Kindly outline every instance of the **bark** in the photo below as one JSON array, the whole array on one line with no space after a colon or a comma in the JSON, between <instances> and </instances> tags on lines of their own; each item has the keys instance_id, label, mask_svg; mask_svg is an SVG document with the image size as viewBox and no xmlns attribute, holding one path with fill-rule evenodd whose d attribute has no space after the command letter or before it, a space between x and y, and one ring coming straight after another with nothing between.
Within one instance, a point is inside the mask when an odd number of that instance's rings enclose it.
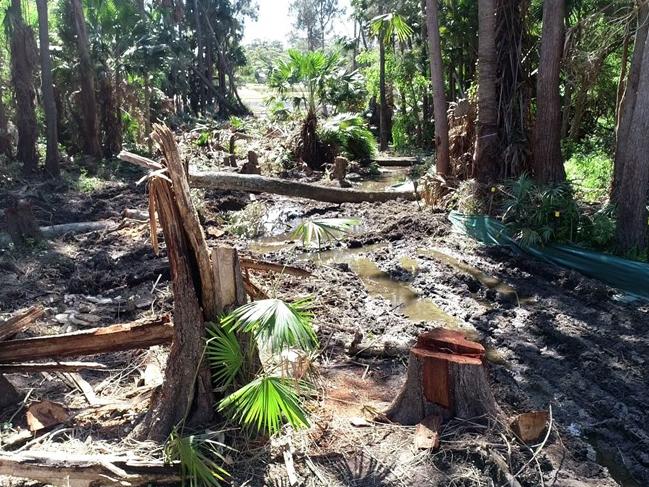
<instances>
[{"instance_id":1,"label":"bark","mask_svg":"<svg viewBox=\"0 0 649 487\"><path fill-rule=\"evenodd\" d=\"M24 332L26 330L38 319L44 315L44 309L40 306L33 306L27 310L18 314L7 320L0 323L0 341L4 341L18 333Z\"/></svg>"},{"instance_id":2,"label":"bark","mask_svg":"<svg viewBox=\"0 0 649 487\"><path fill-rule=\"evenodd\" d=\"M57 110L54 96L52 66L49 49L49 37L47 0L36 0L38 13L41 67L41 92L43 107L45 115L47 148L45 164L46 170L52 177L58 177L60 172L59 165Z\"/></svg>"},{"instance_id":3,"label":"bark","mask_svg":"<svg viewBox=\"0 0 649 487\"><path fill-rule=\"evenodd\" d=\"M417 198L414 192L406 191L363 191L285 180L276 178L252 175L233 174L228 172L204 172L190 174L191 187L252 192L262 192L309 199L326 202L337 203L350 202L354 203L363 202L383 202L398 199L413 200Z\"/></svg>"},{"instance_id":4,"label":"bark","mask_svg":"<svg viewBox=\"0 0 649 487\"><path fill-rule=\"evenodd\" d=\"M563 50L565 32L564 25L565 0L546 0L543 5L543 23L540 58L537 83L537 113L533 152L533 171L536 181L540 183L557 183L565 180L565 174L563 157L561 151L561 122L560 67Z\"/></svg>"},{"instance_id":5,"label":"bark","mask_svg":"<svg viewBox=\"0 0 649 487\"><path fill-rule=\"evenodd\" d=\"M35 97L34 78L36 62L36 46L32 29L26 25L22 17L21 0L12 0L8 15L9 15L11 36L10 42L11 58L11 75L16 101L16 122L18 133L17 159L22 162L25 174L32 174L37 171L38 157L36 149L37 133L37 125L35 107Z\"/></svg>"},{"instance_id":6,"label":"bark","mask_svg":"<svg viewBox=\"0 0 649 487\"><path fill-rule=\"evenodd\" d=\"M111 158L118 154L121 150L123 139L123 133L122 120L120 111L119 80L117 76L106 69L100 74L98 82L99 86L100 118L102 129L102 150L104 157Z\"/></svg>"},{"instance_id":7,"label":"bark","mask_svg":"<svg viewBox=\"0 0 649 487\"><path fill-rule=\"evenodd\" d=\"M444 176L448 175L450 166L449 149L448 122L447 116L446 101L444 90L443 67L439 28L437 0L427 0L426 13L427 11L426 19L429 47L429 52L433 97L436 158L436 165L437 173Z\"/></svg>"},{"instance_id":8,"label":"bark","mask_svg":"<svg viewBox=\"0 0 649 487\"><path fill-rule=\"evenodd\" d=\"M4 155L11 159L12 155L12 141L8 126L8 121L6 109L3 99L3 88L0 83L0 154Z\"/></svg>"},{"instance_id":9,"label":"bark","mask_svg":"<svg viewBox=\"0 0 649 487\"><path fill-rule=\"evenodd\" d=\"M644 45L636 45L635 49L639 54L634 53L633 61L641 63L640 68L632 64L631 77L635 71L639 71L633 105L624 103L621 120L615 164L621 166L623 170L616 181L616 197L617 218L616 239L618 251L622 253L641 252L647 248L647 196L649 192L649 164L646 157L649 152L649 93L649 36L644 35ZM627 93L636 80L630 78Z\"/></svg>"},{"instance_id":10,"label":"bark","mask_svg":"<svg viewBox=\"0 0 649 487\"><path fill-rule=\"evenodd\" d=\"M80 68L79 76L81 88L80 97L82 120L81 128L83 149L86 154L95 158L101 158L101 153L95 87L95 74L89 51L88 39L84 15L81 0L70 0L74 19L74 24L77 41L77 50L79 58Z\"/></svg>"},{"instance_id":11,"label":"bark","mask_svg":"<svg viewBox=\"0 0 649 487\"><path fill-rule=\"evenodd\" d=\"M496 88L497 65L495 21L495 0L478 0L479 28L478 65L479 70L478 81L478 109L476 141L474 155L474 170L476 179L480 182L486 184L495 182L498 178L498 162L499 156L497 95Z\"/></svg>"},{"instance_id":12,"label":"bark","mask_svg":"<svg viewBox=\"0 0 649 487\"><path fill-rule=\"evenodd\" d=\"M616 94L616 107L615 111L616 123L616 127L619 122L620 110L626 84L628 60L629 48L631 36L628 32L624 38L622 51L621 68Z\"/></svg>"},{"instance_id":13,"label":"bark","mask_svg":"<svg viewBox=\"0 0 649 487\"><path fill-rule=\"evenodd\" d=\"M0 409L3 409L16 403L20 401L23 397L16 389L11 382L8 381L4 376L5 375L0 374Z\"/></svg>"},{"instance_id":14,"label":"bark","mask_svg":"<svg viewBox=\"0 0 649 487\"><path fill-rule=\"evenodd\" d=\"M21 199L14 202L10 207L5 210L5 216L8 235L15 245L20 246L27 245L32 242L37 242L42 239L42 234L34 217L31 204L26 200Z\"/></svg>"},{"instance_id":15,"label":"bark","mask_svg":"<svg viewBox=\"0 0 649 487\"><path fill-rule=\"evenodd\" d=\"M621 104L617 132L616 149L614 171L610 194L610 198L613 203L617 203L621 195L618 191L621 186L627 158L628 140L632 128L632 124L639 85L645 43L649 32L649 2L643 1L638 14L638 27L636 33L634 47L629 75Z\"/></svg>"},{"instance_id":16,"label":"bark","mask_svg":"<svg viewBox=\"0 0 649 487\"><path fill-rule=\"evenodd\" d=\"M173 328L166 318L151 321L112 325L101 328L91 329L73 333L47 336L8 341L0 343L0 363L4 364L38 360L57 360L61 358L96 354L135 349L147 348L151 346L169 343L173 335Z\"/></svg>"},{"instance_id":17,"label":"bark","mask_svg":"<svg viewBox=\"0 0 649 487\"><path fill-rule=\"evenodd\" d=\"M465 339L463 333L439 328L419 336L416 344L410 351L406 380L400 392L384 415L390 420L405 425L415 425L433 414L446 419L457 417L465 419L497 415L497 406L489 385L484 365L485 349L479 344Z\"/></svg>"}]
</instances>

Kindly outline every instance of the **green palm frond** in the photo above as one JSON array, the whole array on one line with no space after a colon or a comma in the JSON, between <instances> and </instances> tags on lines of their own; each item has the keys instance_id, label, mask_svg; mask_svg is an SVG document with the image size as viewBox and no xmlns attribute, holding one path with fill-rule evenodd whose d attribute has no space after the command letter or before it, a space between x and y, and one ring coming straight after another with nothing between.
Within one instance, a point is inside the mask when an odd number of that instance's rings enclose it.
<instances>
[{"instance_id":1,"label":"green palm frond","mask_svg":"<svg viewBox=\"0 0 649 487\"><path fill-rule=\"evenodd\" d=\"M309 423L296 389L296 382L292 379L269 376L261 376L228 396L219 403L219 411L223 411L230 415L231 419L241 424L244 428L253 429L259 432L273 434L280 430L283 423L287 422L296 428L308 427Z\"/></svg>"},{"instance_id":2,"label":"green palm frond","mask_svg":"<svg viewBox=\"0 0 649 487\"><path fill-rule=\"evenodd\" d=\"M166 462L180 462L182 485L190 487L220 487L225 480L230 474L221 466L225 461L221 450L230 448L214 439L219 432L207 432L199 435L181 436L178 431L174 430L166 442L164 454Z\"/></svg>"},{"instance_id":3,"label":"green palm frond","mask_svg":"<svg viewBox=\"0 0 649 487\"><path fill-rule=\"evenodd\" d=\"M208 338L206 345L206 357L209 362L215 384L220 387L227 387L233 382L243 365L244 361L244 357L235 333L230 329L218 325L208 326L207 332Z\"/></svg>"},{"instance_id":4,"label":"green palm frond","mask_svg":"<svg viewBox=\"0 0 649 487\"><path fill-rule=\"evenodd\" d=\"M312 303L312 298L305 298L292 303L286 303L279 299L270 299L255 301L247 304L236 309L222 320L222 326L232 331L240 331L251 333L263 343L270 345L271 351L276 353L290 347L296 347L306 350L313 350L317 345L317 338L311 324L313 316L309 310Z\"/></svg>"},{"instance_id":5,"label":"green palm frond","mask_svg":"<svg viewBox=\"0 0 649 487\"><path fill-rule=\"evenodd\" d=\"M404 42L412 36L414 31L408 24L402 16L396 13L395 12L375 16L370 22L370 32L382 41L390 39L394 33L400 42Z\"/></svg>"},{"instance_id":6,"label":"green palm frond","mask_svg":"<svg viewBox=\"0 0 649 487\"><path fill-rule=\"evenodd\" d=\"M347 233L355 226L360 225L360 220L353 218L330 218L326 219L311 220L302 222L291 234L292 238L299 238L305 246L314 243L319 247L322 241L336 240L343 234Z\"/></svg>"}]
</instances>

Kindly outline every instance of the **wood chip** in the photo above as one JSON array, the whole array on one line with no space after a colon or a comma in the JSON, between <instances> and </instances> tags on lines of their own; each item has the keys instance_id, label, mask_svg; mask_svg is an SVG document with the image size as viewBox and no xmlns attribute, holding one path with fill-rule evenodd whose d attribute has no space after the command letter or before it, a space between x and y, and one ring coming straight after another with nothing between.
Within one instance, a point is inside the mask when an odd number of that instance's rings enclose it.
<instances>
[{"instance_id":1,"label":"wood chip","mask_svg":"<svg viewBox=\"0 0 649 487\"><path fill-rule=\"evenodd\" d=\"M549 413L546 411L533 411L531 412L523 413L517 416L511 421L511 427L519 439L526 443L533 443L538 441L542 436L546 429L547 423L549 419Z\"/></svg>"},{"instance_id":2,"label":"wood chip","mask_svg":"<svg viewBox=\"0 0 649 487\"><path fill-rule=\"evenodd\" d=\"M60 404L46 400L34 402L27 408L26 417L28 427L31 432L35 432L44 429L66 422L70 417L70 415L65 407Z\"/></svg>"},{"instance_id":3,"label":"wood chip","mask_svg":"<svg viewBox=\"0 0 649 487\"><path fill-rule=\"evenodd\" d=\"M414 442L415 448L420 449L436 449L439 447L440 441L439 431L442 424L442 418L437 415L432 415L423 419L422 422L417 425L415 433Z\"/></svg>"}]
</instances>

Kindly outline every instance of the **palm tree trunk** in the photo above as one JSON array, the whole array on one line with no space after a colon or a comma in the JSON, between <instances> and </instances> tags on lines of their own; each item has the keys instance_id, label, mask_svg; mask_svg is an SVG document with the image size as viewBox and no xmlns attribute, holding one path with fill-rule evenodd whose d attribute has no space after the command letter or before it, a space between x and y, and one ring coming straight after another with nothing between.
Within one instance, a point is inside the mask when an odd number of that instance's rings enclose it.
<instances>
[{"instance_id":1,"label":"palm tree trunk","mask_svg":"<svg viewBox=\"0 0 649 487\"><path fill-rule=\"evenodd\" d=\"M616 149L614 171L610 194L610 199L613 203L617 203L621 194L619 190L622 185L623 175L627 158L628 138L631 131L631 126L636 103L642 65L642 57L645 43L649 33L649 3L645 2L641 4L638 16L638 28L636 32L634 47L629 74L621 104L617 132Z\"/></svg>"},{"instance_id":2,"label":"palm tree trunk","mask_svg":"<svg viewBox=\"0 0 649 487\"><path fill-rule=\"evenodd\" d=\"M479 29L478 62L478 109L476 141L473 161L475 178L481 183L488 184L497 181L499 176L498 163L499 154L497 93L496 88L497 64L495 20L495 0L478 0Z\"/></svg>"},{"instance_id":3,"label":"palm tree trunk","mask_svg":"<svg viewBox=\"0 0 649 487\"><path fill-rule=\"evenodd\" d=\"M628 95L632 84L638 87L633 98L633 106L625 101L621 118L624 122L620 126L615 164L623 168L615 182L617 220L616 241L618 251L624 253L645 251L647 243L647 210L646 203L649 190L649 165L646 158L649 153L649 85L649 35L641 36L639 31L637 41L644 37L644 41L641 45L636 42L633 63L640 63L640 66L632 63L631 74L638 73L637 79L629 79Z\"/></svg>"},{"instance_id":4,"label":"palm tree trunk","mask_svg":"<svg viewBox=\"0 0 649 487\"><path fill-rule=\"evenodd\" d=\"M386 84L385 63L385 48L384 39L379 38L379 81L380 87L379 122L380 150L384 151L388 149L389 134L388 133L388 117L387 94Z\"/></svg>"},{"instance_id":5,"label":"palm tree trunk","mask_svg":"<svg viewBox=\"0 0 649 487\"><path fill-rule=\"evenodd\" d=\"M52 176L56 178L59 174L58 130L57 123L57 113L53 87L53 81L51 61L49 50L49 42L48 13L47 0L36 0L38 13L41 69L41 87L43 106L46 122L46 131L47 149L45 165L47 172Z\"/></svg>"},{"instance_id":6,"label":"palm tree trunk","mask_svg":"<svg viewBox=\"0 0 649 487\"><path fill-rule=\"evenodd\" d=\"M35 109L35 102L34 75L36 60L36 48L33 31L22 19L21 0L13 0L10 8L11 36L10 42L11 56L11 75L16 101L16 122L18 133L18 140L17 157L23 164L23 170L27 175L36 172L38 163L38 157L36 149L37 131L37 125Z\"/></svg>"},{"instance_id":7,"label":"palm tree trunk","mask_svg":"<svg viewBox=\"0 0 649 487\"><path fill-rule=\"evenodd\" d=\"M80 80L81 90L80 94L81 108L83 123L81 128L83 137L83 149L86 154L95 158L100 158L101 154L97 108L95 89L95 75L89 51L89 46L84 14L81 0L70 0L73 14L77 39L77 47L80 64Z\"/></svg>"},{"instance_id":8,"label":"palm tree trunk","mask_svg":"<svg viewBox=\"0 0 649 487\"><path fill-rule=\"evenodd\" d=\"M563 157L561 151L561 122L560 67L564 41L564 33L565 0L545 0L543 10L543 22L540 57L537 84L537 114L533 153L533 171L536 181L542 183L557 183L565 180L565 174Z\"/></svg>"},{"instance_id":9,"label":"palm tree trunk","mask_svg":"<svg viewBox=\"0 0 649 487\"><path fill-rule=\"evenodd\" d=\"M448 123L447 116L446 100L444 90L443 68L438 17L438 9L437 0L427 0L426 9L426 19L429 47L429 52L431 76L433 93L433 102L435 125L436 168L437 173L445 176L448 175L450 166L449 151Z\"/></svg>"}]
</instances>

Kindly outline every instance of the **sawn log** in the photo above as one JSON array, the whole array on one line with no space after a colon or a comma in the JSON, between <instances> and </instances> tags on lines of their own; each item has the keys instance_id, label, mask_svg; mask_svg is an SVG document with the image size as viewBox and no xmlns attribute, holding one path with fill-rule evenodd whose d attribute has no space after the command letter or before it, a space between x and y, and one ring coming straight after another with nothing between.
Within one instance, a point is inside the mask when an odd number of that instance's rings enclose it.
<instances>
[{"instance_id":1,"label":"sawn log","mask_svg":"<svg viewBox=\"0 0 649 487\"><path fill-rule=\"evenodd\" d=\"M113 325L101 328L96 328L72 333L16 340L0 343L0 364L50 359L55 360L65 357L80 356L134 349L143 349L151 346L170 343L173 336L173 327L167 316L153 321Z\"/></svg>"}]
</instances>

